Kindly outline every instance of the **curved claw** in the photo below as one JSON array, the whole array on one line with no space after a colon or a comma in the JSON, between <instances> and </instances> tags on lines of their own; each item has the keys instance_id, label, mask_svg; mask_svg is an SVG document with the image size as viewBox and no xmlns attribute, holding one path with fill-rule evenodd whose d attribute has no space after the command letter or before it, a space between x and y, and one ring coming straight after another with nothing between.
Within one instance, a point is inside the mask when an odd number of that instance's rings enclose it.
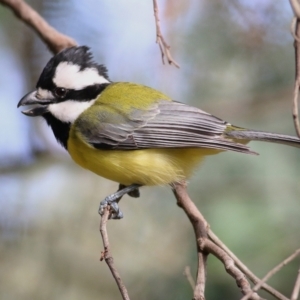
<instances>
[{"instance_id":1,"label":"curved claw","mask_svg":"<svg viewBox=\"0 0 300 300\"><path fill-rule=\"evenodd\" d=\"M118 204L118 203L123 196L123 195L128 194L133 197L139 197L139 189L137 189L141 186L137 184L135 184L128 186L124 186L120 184L119 190L113 194L112 194L108 196L102 201L101 200L99 207L98 212L101 216L104 214L104 210L109 204L110 206L111 212L112 212L109 218L112 219L119 219L123 218L123 214L120 210Z\"/></svg>"},{"instance_id":2,"label":"curved claw","mask_svg":"<svg viewBox=\"0 0 300 300\"><path fill-rule=\"evenodd\" d=\"M119 208L118 204L117 202L113 200L108 196L102 202L101 200L99 207L98 212L101 216L104 214L104 210L109 204L112 212L112 213L109 219L119 219L123 218L123 214Z\"/></svg>"},{"instance_id":3,"label":"curved claw","mask_svg":"<svg viewBox=\"0 0 300 300\"><path fill-rule=\"evenodd\" d=\"M110 205L112 211L113 211L109 218L110 219L121 219L123 218L123 214L121 210L120 210L117 202L111 202Z\"/></svg>"}]
</instances>

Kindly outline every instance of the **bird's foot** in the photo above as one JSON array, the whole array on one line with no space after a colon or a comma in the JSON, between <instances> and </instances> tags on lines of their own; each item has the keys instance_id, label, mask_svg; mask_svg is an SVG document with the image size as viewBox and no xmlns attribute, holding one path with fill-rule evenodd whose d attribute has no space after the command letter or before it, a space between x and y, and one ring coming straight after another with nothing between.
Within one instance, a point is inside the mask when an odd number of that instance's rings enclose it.
<instances>
[{"instance_id":1,"label":"bird's foot","mask_svg":"<svg viewBox=\"0 0 300 300\"><path fill-rule=\"evenodd\" d=\"M115 199L114 201L114 196L116 193L108 196L102 201L101 201L99 206L98 213L102 216L104 213L105 208L107 208L107 206L110 206L110 209L111 213L109 217L109 219L121 219L123 218L123 214L121 210L119 208L118 201L116 201L120 199Z\"/></svg>"},{"instance_id":2,"label":"bird's foot","mask_svg":"<svg viewBox=\"0 0 300 300\"><path fill-rule=\"evenodd\" d=\"M128 186L124 186L120 184L119 190L116 192L108 196L102 201L101 201L99 206L98 213L102 216L104 213L104 209L108 206L110 206L111 214L109 218L110 219L119 219L123 218L123 214L119 208L118 203L125 194L128 194L133 197L139 197L139 192L138 188L141 186L137 184L135 184Z\"/></svg>"}]
</instances>

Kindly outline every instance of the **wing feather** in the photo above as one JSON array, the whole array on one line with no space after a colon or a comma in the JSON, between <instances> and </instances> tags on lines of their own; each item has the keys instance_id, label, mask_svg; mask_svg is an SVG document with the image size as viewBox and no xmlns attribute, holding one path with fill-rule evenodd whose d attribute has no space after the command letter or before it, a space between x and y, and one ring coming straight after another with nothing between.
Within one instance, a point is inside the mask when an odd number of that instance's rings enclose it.
<instances>
[{"instance_id":1,"label":"wing feather","mask_svg":"<svg viewBox=\"0 0 300 300\"><path fill-rule=\"evenodd\" d=\"M155 148L184 148L197 147L224 150L229 150L247 153L252 153L246 145L238 143L231 139L223 135L228 123L197 108L186 105L182 103L173 101L159 100L151 107L146 110L138 109L133 109L132 112L125 114L116 107L112 108L101 107L102 112L91 125L90 119L83 113L77 121L77 128L88 143L99 149L132 150ZM102 110L106 110L104 114Z\"/></svg>"}]
</instances>

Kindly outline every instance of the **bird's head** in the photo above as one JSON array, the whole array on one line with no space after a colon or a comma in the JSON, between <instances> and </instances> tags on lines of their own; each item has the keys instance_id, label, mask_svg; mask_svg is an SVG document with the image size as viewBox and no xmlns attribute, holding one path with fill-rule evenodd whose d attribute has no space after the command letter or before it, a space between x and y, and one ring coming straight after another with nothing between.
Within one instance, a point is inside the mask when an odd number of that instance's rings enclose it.
<instances>
[{"instance_id":1,"label":"bird's head","mask_svg":"<svg viewBox=\"0 0 300 300\"><path fill-rule=\"evenodd\" d=\"M85 46L67 48L50 59L41 74L37 83L35 90L27 94L19 101L18 106L34 105L34 107L22 112L28 116L41 116L50 114L62 122L67 123L71 123L86 109L92 105L97 97L106 86L110 83L105 66L95 63L89 48Z\"/></svg>"}]
</instances>

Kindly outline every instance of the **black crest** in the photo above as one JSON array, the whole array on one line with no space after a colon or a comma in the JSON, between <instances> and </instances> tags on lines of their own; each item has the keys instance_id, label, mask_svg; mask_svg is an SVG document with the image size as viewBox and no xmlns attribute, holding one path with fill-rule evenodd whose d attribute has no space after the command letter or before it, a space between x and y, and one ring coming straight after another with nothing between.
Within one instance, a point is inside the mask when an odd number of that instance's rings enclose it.
<instances>
[{"instance_id":1,"label":"black crest","mask_svg":"<svg viewBox=\"0 0 300 300\"><path fill-rule=\"evenodd\" d=\"M54 88L54 84L52 80L54 76L56 68L61 62L68 62L80 66L80 70L83 70L87 68L93 68L97 69L100 75L109 80L106 67L93 61L93 56L91 52L89 47L85 46L78 46L80 47L74 46L76 47L71 47L63 50L51 58L45 67L41 74L36 87L40 87L44 89L51 90Z\"/></svg>"}]
</instances>

